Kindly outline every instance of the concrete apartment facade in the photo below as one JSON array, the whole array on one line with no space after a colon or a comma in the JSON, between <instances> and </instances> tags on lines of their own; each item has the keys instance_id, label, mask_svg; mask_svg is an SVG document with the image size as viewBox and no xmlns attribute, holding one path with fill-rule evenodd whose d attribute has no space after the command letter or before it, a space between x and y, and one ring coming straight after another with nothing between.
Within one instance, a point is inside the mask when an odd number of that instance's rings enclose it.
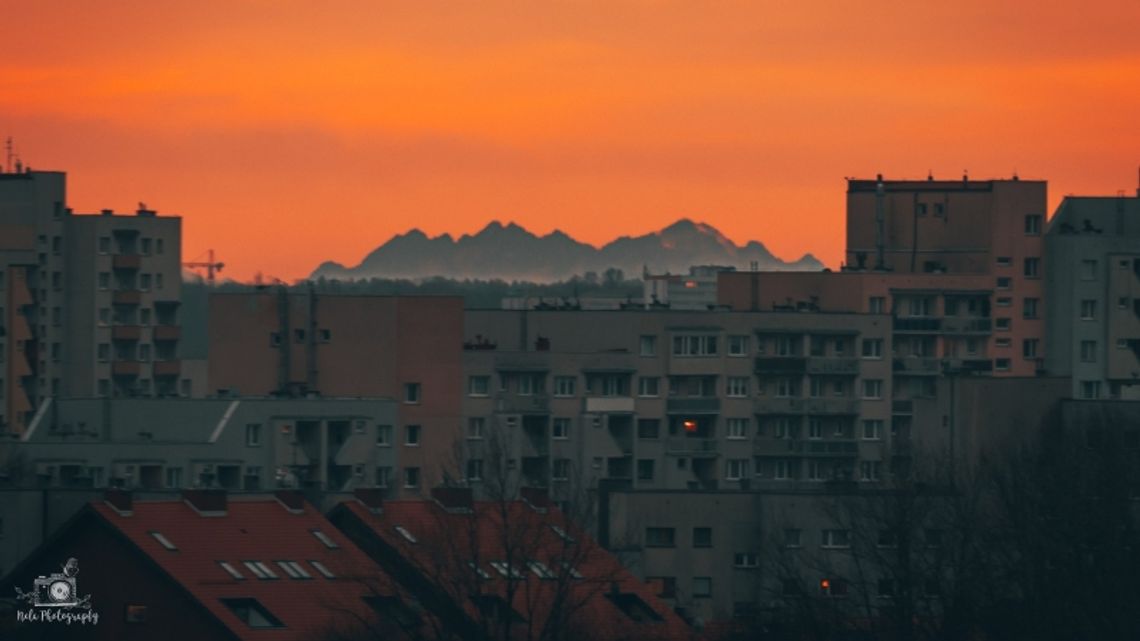
<instances>
[{"instance_id":1,"label":"concrete apartment facade","mask_svg":"<svg viewBox=\"0 0 1140 641\"><path fill-rule=\"evenodd\" d=\"M1049 372L1072 377L1072 397L1083 399L1140 400L1140 197L1065 197L1051 221L1045 238L1049 262L1046 267L1046 285L1049 291L1048 316L1048 368Z\"/></svg>"},{"instance_id":2,"label":"concrete apartment facade","mask_svg":"<svg viewBox=\"0 0 1140 641\"><path fill-rule=\"evenodd\" d=\"M459 297L401 297L324 295L274 288L256 292L211 294L209 316L209 387L222 396L273 395L283 397L310 396L328 398L383 397L397 400L396 419L377 437L381 447L395 448L402 466L386 482L401 496L416 496L441 481L445 454L453 451L461 436L463 308Z\"/></svg>"},{"instance_id":3,"label":"concrete apartment facade","mask_svg":"<svg viewBox=\"0 0 1140 641\"><path fill-rule=\"evenodd\" d=\"M6 432L23 433L45 398L63 396L166 396L195 394L195 377L190 368L184 372L180 357L181 218L159 215L141 206L134 216L116 215L108 209L97 215L77 215L66 207L66 176L61 172L0 173L0 325L4 330L0 343L0 424Z\"/></svg>"},{"instance_id":4,"label":"concrete apartment facade","mask_svg":"<svg viewBox=\"0 0 1140 641\"><path fill-rule=\"evenodd\" d=\"M390 399L273 399L269 398L213 399L97 399L53 399L18 441L0 445L4 488L0 490L0 523L7 524L0 566L9 568L71 514L94 491L113 486L145 493L175 492L187 488L219 488L238 493L290 487L328 495L381 485L400 468L400 449L376 444L396 421L397 403Z\"/></svg>"}]
</instances>

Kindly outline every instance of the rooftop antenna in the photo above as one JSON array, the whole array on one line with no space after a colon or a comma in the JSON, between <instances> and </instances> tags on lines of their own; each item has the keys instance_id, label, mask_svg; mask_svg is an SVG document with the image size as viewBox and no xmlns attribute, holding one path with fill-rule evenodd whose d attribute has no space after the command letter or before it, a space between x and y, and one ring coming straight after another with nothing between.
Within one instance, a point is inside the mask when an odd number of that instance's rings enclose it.
<instances>
[{"instance_id":1,"label":"rooftop antenna","mask_svg":"<svg viewBox=\"0 0 1140 641\"><path fill-rule=\"evenodd\" d=\"M11 171L13 160L13 138L9 135L6 139L6 162L4 166L4 172L6 173Z\"/></svg>"},{"instance_id":2,"label":"rooftop antenna","mask_svg":"<svg viewBox=\"0 0 1140 641\"><path fill-rule=\"evenodd\" d=\"M886 269L885 260L884 217L884 208L885 188L882 173L877 175L875 210L876 234L876 259L875 270L882 270Z\"/></svg>"}]
</instances>

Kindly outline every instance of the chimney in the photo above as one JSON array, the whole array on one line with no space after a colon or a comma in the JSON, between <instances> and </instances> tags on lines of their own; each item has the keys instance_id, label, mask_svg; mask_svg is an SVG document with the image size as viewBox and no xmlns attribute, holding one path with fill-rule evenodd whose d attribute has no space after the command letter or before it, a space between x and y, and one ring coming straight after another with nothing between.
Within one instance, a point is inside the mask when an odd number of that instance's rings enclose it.
<instances>
[{"instance_id":1,"label":"chimney","mask_svg":"<svg viewBox=\"0 0 1140 641\"><path fill-rule=\"evenodd\" d=\"M202 515L216 516L225 515L227 508L227 495L224 489L188 489L182 491L182 499Z\"/></svg>"},{"instance_id":2,"label":"chimney","mask_svg":"<svg viewBox=\"0 0 1140 641\"><path fill-rule=\"evenodd\" d=\"M104 501L123 517L131 514L133 509L133 497L131 491L117 488L109 488L104 493Z\"/></svg>"},{"instance_id":3,"label":"chimney","mask_svg":"<svg viewBox=\"0 0 1140 641\"><path fill-rule=\"evenodd\" d=\"M274 495L276 499L284 505L286 509L292 512L300 512L304 510L304 495L300 490L294 489L281 489L276 491Z\"/></svg>"},{"instance_id":4,"label":"chimney","mask_svg":"<svg viewBox=\"0 0 1140 641\"><path fill-rule=\"evenodd\" d=\"M544 488L523 486L519 489L520 498L536 511L543 511L552 506L548 491Z\"/></svg>"},{"instance_id":5,"label":"chimney","mask_svg":"<svg viewBox=\"0 0 1140 641\"><path fill-rule=\"evenodd\" d=\"M436 487L431 490L431 497L447 510L454 510L469 511L473 509L474 502L472 489L468 487Z\"/></svg>"},{"instance_id":6,"label":"chimney","mask_svg":"<svg viewBox=\"0 0 1140 641\"><path fill-rule=\"evenodd\" d=\"M383 506L383 498L386 490L382 488L356 488L354 491L354 497L372 511L377 513L381 511Z\"/></svg>"}]
</instances>

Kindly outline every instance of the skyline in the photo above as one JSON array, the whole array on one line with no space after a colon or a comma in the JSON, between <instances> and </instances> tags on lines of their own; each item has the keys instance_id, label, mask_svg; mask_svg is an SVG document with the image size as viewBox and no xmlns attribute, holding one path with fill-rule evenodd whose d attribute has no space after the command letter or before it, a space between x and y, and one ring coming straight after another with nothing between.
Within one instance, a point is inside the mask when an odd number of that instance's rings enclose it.
<instances>
[{"instance_id":1,"label":"skyline","mask_svg":"<svg viewBox=\"0 0 1140 641\"><path fill-rule=\"evenodd\" d=\"M757 239L784 260L811 253L833 268L843 259L844 176L909 178L1009 178L1049 180L1049 215L1065 194L1135 193L1140 129L1133 116L1140 111L1140 44L1133 38L1140 7L1124 2L1082 6L1078 22L1065 7L995 7L973 0L944 7L891 5L874 12L830 2L810 7L729 3L711 7L669 2L450 7L445 14L417 4L349 2L317 10L301 2L198 5L158 2L131 9L40 3L9 6L0 81L0 135L13 136L23 161L34 169L68 171L70 204L78 211L132 211L136 202L185 218L184 257L190 261L212 247L226 264L225 276L248 281L256 272L289 280L304 276L326 259L351 265L395 235L418 227L430 236L473 234L492 220L512 221L542 236L557 228L591 245L659 229L682 217L707 222L738 243Z\"/></svg>"}]
</instances>

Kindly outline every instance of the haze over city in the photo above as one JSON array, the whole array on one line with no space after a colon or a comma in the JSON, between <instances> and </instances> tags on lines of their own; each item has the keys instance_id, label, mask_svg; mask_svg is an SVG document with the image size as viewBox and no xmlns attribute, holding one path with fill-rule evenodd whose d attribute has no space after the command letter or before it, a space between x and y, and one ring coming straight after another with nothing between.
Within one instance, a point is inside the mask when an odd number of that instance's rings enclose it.
<instances>
[{"instance_id":1,"label":"haze over city","mask_svg":"<svg viewBox=\"0 0 1140 641\"><path fill-rule=\"evenodd\" d=\"M325 259L350 265L394 235L416 226L430 235L475 233L493 219L516 222L541 235L557 228L598 247L620 235L642 235L683 217L706 221L740 244L756 239L787 261L810 252L832 268L842 262L844 177L961 177L1020 177L1049 180L1049 211L1067 194L1110 194L1135 188L1140 106L1139 4L1130 1L1026 6L969 0L945 5L820 3L693 3L659 2L450 4L347 2L325 5L297 2L96 4L48 2L12 3L3 10L4 55L0 61L0 134L13 136L21 160L36 169L66 169L71 175L68 200L78 211L133 210L137 201L186 219L184 255L193 259L212 247L227 264L227 276L247 280L258 272L288 280L304 277Z\"/></svg>"}]
</instances>

